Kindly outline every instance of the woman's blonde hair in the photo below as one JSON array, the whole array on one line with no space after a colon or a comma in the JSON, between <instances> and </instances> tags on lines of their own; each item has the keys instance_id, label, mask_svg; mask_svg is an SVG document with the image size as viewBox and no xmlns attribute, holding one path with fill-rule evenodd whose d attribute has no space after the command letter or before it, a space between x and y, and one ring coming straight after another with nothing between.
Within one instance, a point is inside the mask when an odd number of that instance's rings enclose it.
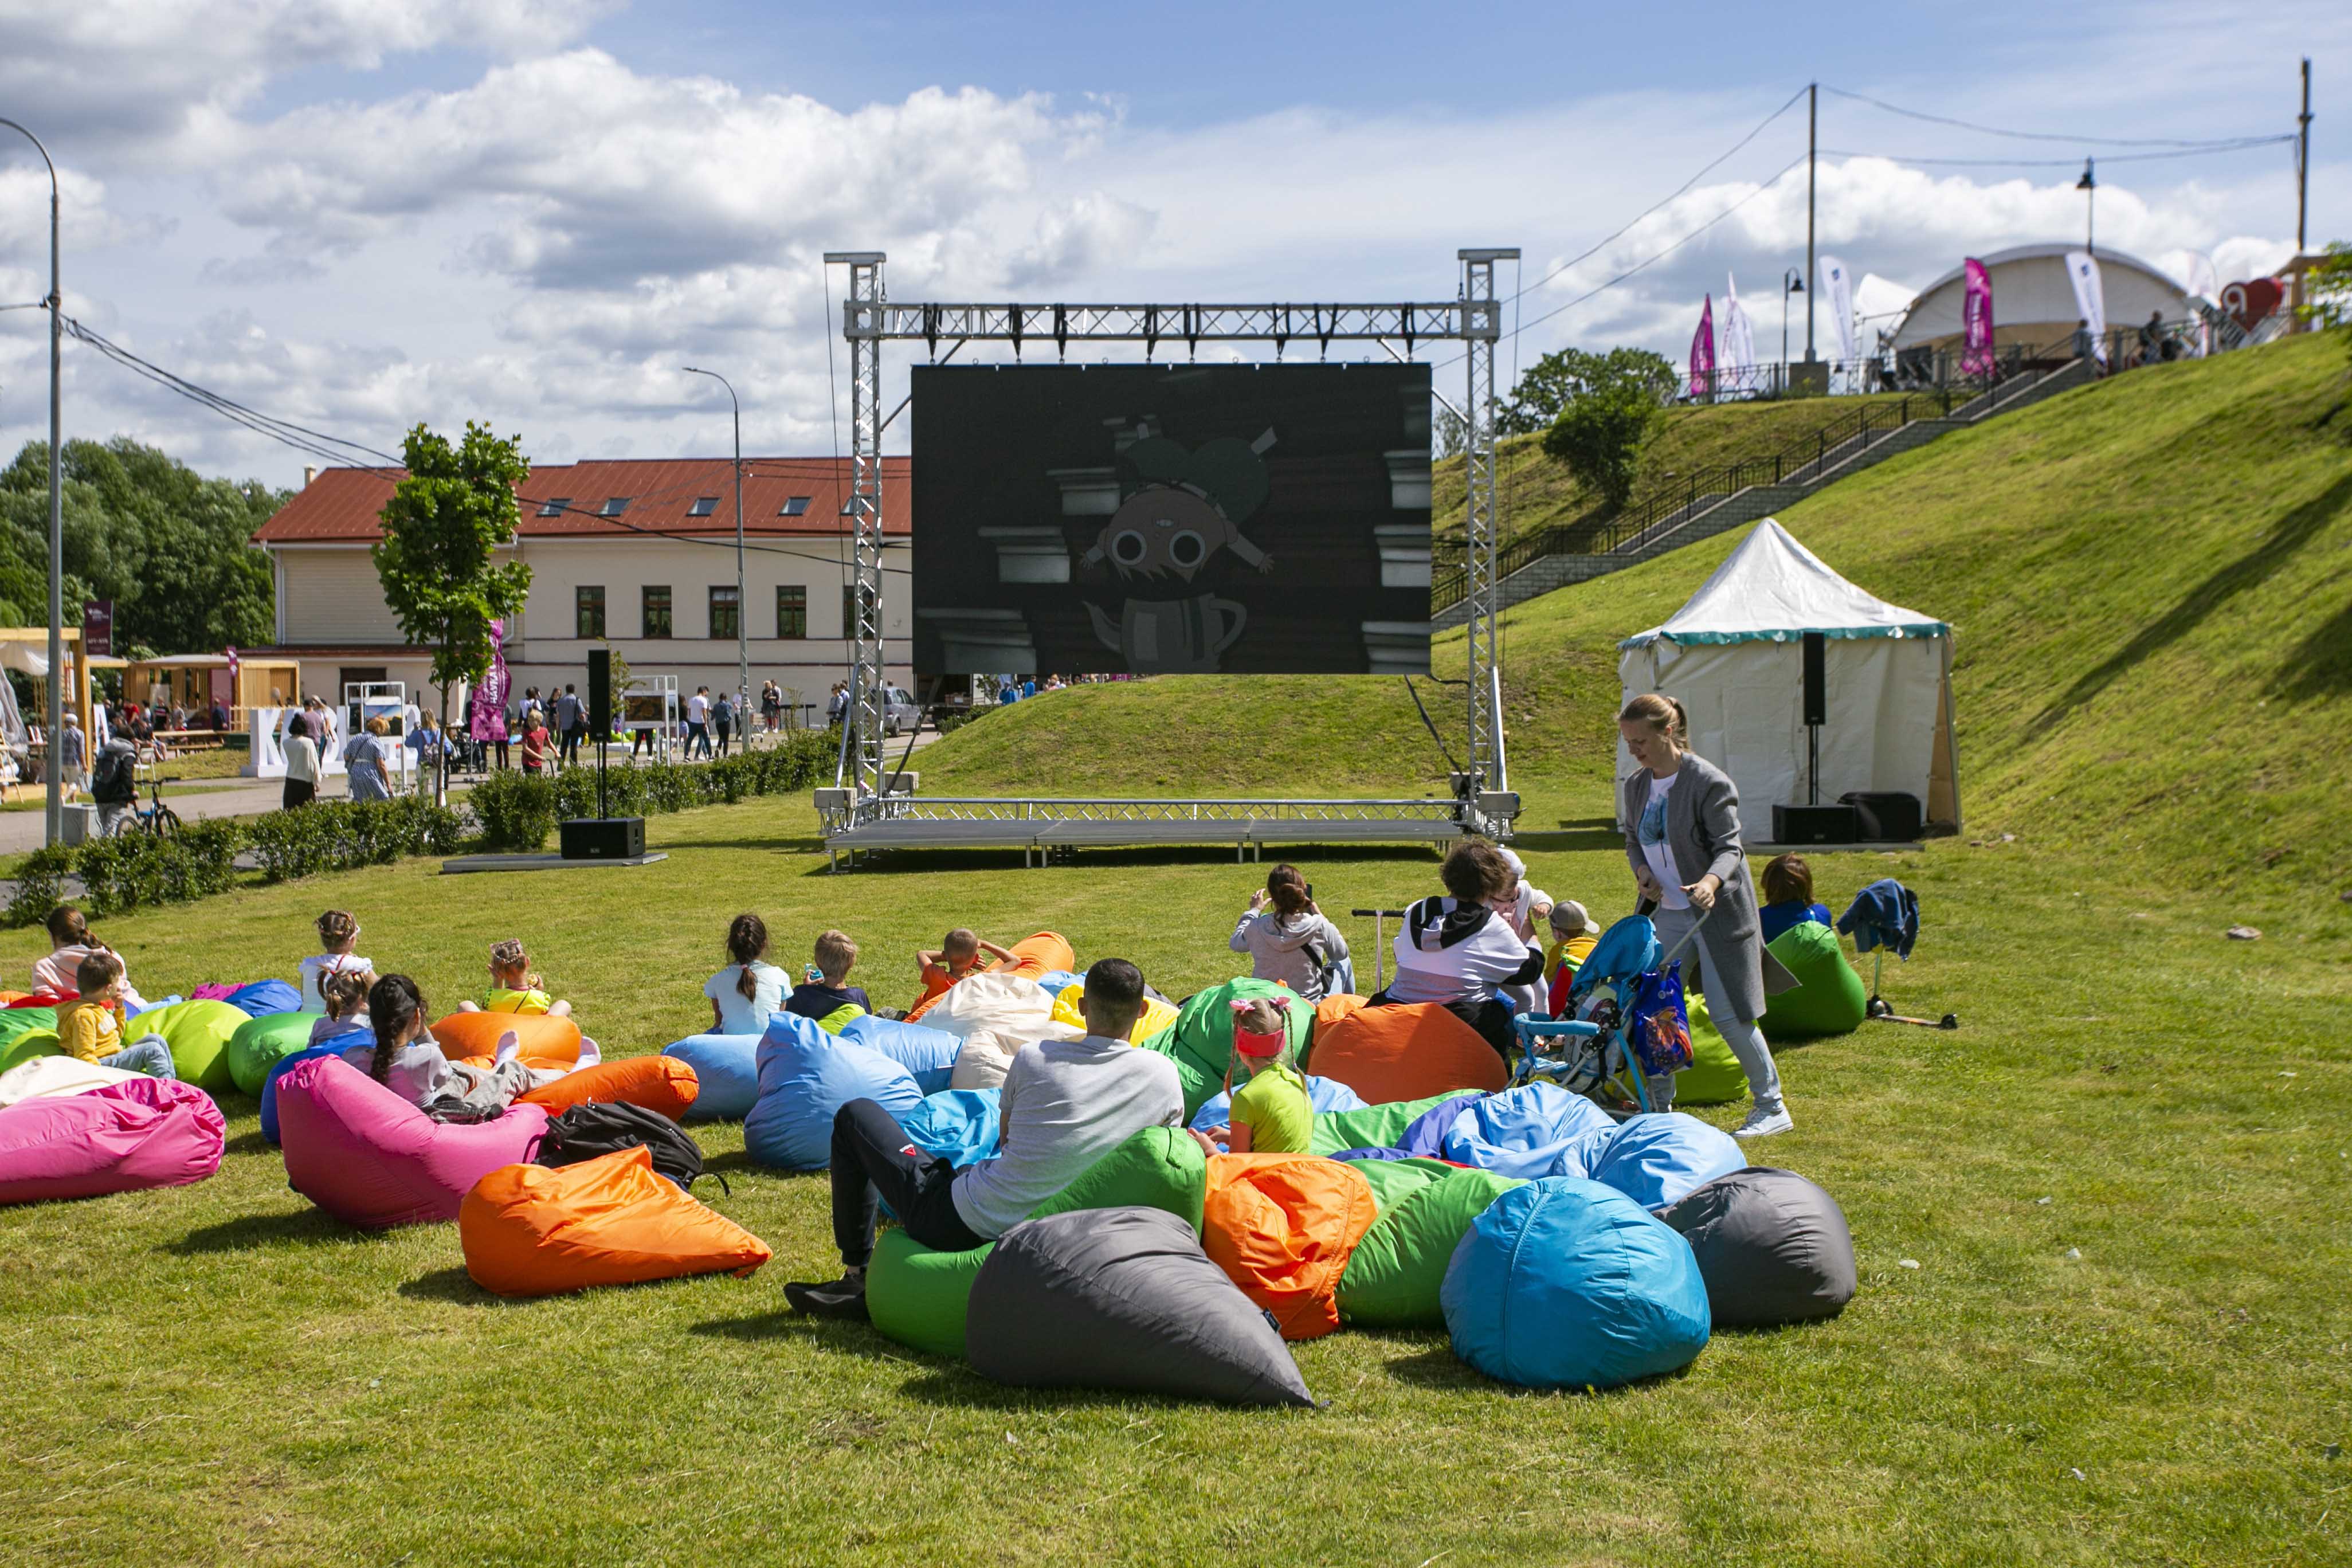
<instances>
[{"instance_id":1,"label":"woman's blonde hair","mask_svg":"<svg viewBox=\"0 0 2352 1568\"><path fill-rule=\"evenodd\" d=\"M1688 722L1686 710L1678 700L1652 691L1633 699L1625 705L1619 716L1620 722L1647 724L1655 731L1667 737L1677 749L1688 749Z\"/></svg>"},{"instance_id":2,"label":"woman's blonde hair","mask_svg":"<svg viewBox=\"0 0 2352 1568\"><path fill-rule=\"evenodd\" d=\"M389 733L389 722L383 715L369 718L364 727L371 735L383 736Z\"/></svg>"}]
</instances>

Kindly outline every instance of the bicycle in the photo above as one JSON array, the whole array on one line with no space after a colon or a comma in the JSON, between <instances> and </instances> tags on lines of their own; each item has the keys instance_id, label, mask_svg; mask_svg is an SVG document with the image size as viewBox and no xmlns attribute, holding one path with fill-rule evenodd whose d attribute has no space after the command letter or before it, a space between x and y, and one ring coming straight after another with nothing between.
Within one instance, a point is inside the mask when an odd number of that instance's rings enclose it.
<instances>
[{"instance_id":1,"label":"bicycle","mask_svg":"<svg viewBox=\"0 0 2352 1568\"><path fill-rule=\"evenodd\" d=\"M135 792L131 808L116 818L111 835L119 837L142 831L150 837L167 837L174 836L183 826L182 819L161 799L160 789L162 782L172 782L152 775L148 781L149 803L144 810L138 807Z\"/></svg>"}]
</instances>

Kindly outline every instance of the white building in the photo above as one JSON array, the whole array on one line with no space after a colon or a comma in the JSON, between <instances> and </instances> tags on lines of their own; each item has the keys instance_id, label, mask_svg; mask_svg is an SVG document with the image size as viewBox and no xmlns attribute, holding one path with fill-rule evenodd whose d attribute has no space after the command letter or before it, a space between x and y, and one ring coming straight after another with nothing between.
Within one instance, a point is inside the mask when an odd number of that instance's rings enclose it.
<instances>
[{"instance_id":1,"label":"white building","mask_svg":"<svg viewBox=\"0 0 2352 1568\"><path fill-rule=\"evenodd\" d=\"M626 659L633 677L675 676L682 691L732 689L737 678L737 616L748 632L752 697L772 678L793 701L822 708L833 684L846 678L853 656L847 638L851 550L847 459L747 457L743 462L744 595L738 603L732 459L617 460L536 467L520 489L517 543L499 557L525 562L533 574L525 609L507 629L506 655L515 690L585 687L588 651L607 644ZM386 604L370 552L401 470L331 468L318 473L252 539L272 562L276 589L276 646L245 652L297 660L303 691L336 700L349 682L399 680L429 710L429 651L408 645ZM886 679L911 686L908 594L910 514L908 458L884 459Z\"/></svg>"},{"instance_id":2,"label":"white building","mask_svg":"<svg viewBox=\"0 0 2352 1568\"><path fill-rule=\"evenodd\" d=\"M2080 315L2065 259L2074 244L2046 244L2011 248L1982 257L1990 284L1995 345L2021 344L2028 349L2069 345ZM2167 322L2179 322L2191 313L2186 289L2149 263L2117 250L2103 248L2096 252L2108 329L2135 330L2154 312ZM1919 292L1891 340L1897 351L1927 346L1958 349L1963 331L1964 268L1957 267Z\"/></svg>"}]
</instances>

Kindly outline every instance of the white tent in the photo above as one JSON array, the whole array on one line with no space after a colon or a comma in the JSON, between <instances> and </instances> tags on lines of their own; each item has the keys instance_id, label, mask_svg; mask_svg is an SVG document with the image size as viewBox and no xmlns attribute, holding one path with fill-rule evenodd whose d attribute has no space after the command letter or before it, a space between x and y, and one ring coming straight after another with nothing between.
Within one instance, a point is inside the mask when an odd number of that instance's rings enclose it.
<instances>
[{"instance_id":1,"label":"white tent","mask_svg":"<svg viewBox=\"0 0 2352 1568\"><path fill-rule=\"evenodd\" d=\"M1653 689L1680 700L1689 715L1692 749L1729 773L1738 788L1744 837L1751 844L1769 841L1772 805L1807 802L1807 735L1803 719L1802 637L1810 631L1825 634L1826 719L1820 734L1818 799L1826 805L1853 791L1904 792L1921 799L1927 822L1957 831L1960 824L1952 732L1950 626L1879 599L1841 576L1767 517L1671 619L1620 643L1624 700ZM1637 769L1621 742L1616 773L1621 783Z\"/></svg>"}]
</instances>

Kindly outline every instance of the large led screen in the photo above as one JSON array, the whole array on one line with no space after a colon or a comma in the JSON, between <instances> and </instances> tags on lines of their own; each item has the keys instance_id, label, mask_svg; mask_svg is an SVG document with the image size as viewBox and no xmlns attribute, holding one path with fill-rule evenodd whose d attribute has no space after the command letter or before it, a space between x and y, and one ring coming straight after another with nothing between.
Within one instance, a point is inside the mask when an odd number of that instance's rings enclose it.
<instances>
[{"instance_id":1,"label":"large led screen","mask_svg":"<svg viewBox=\"0 0 2352 1568\"><path fill-rule=\"evenodd\" d=\"M1426 673L1431 572L1430 374L1425 365L1227 365L1205 366L929 366L912 371L914 666L920 674Z\"/></svg>"}]
</instances>

